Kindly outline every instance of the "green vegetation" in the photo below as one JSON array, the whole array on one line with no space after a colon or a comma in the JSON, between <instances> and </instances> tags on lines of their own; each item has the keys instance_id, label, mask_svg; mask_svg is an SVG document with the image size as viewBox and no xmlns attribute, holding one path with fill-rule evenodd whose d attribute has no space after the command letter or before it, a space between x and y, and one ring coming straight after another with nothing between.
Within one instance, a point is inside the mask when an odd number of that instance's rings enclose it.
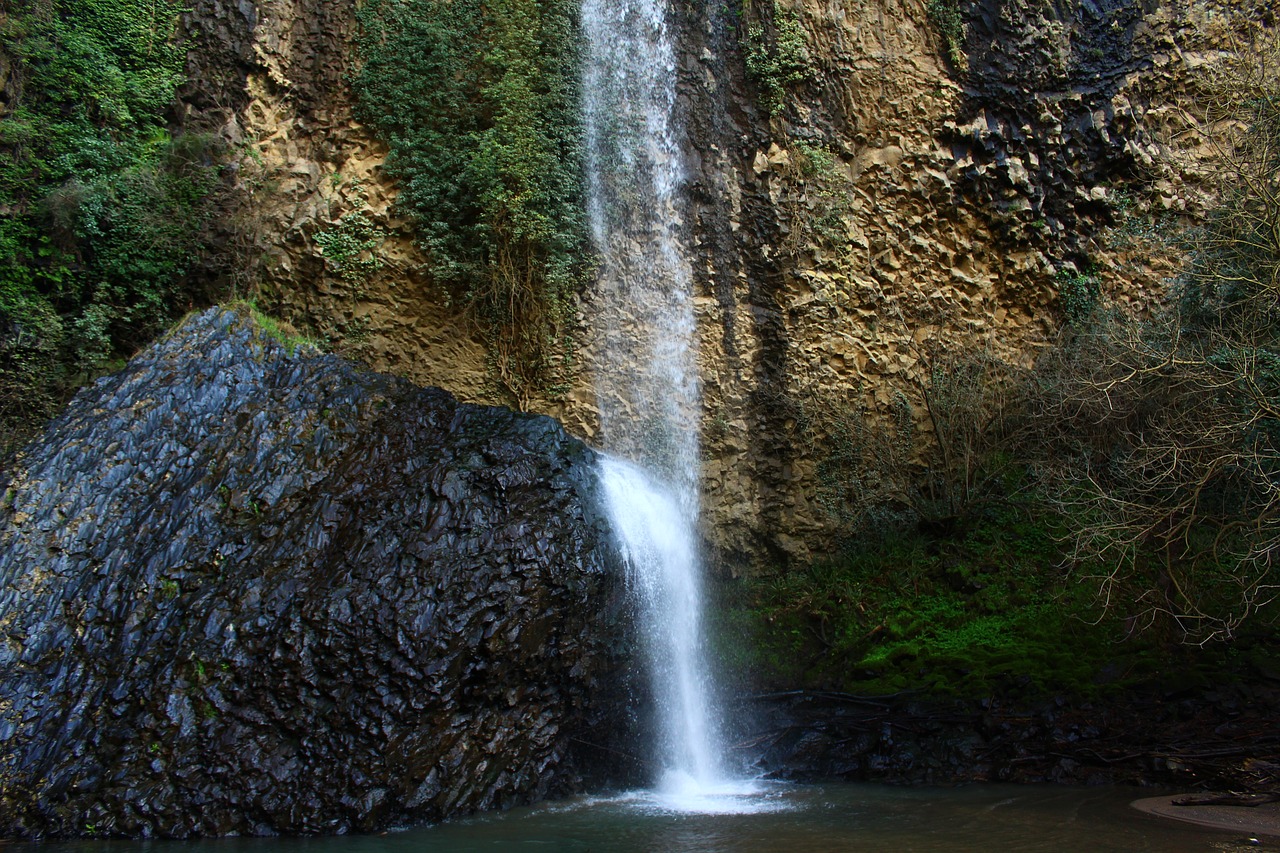
<instances>
[{"instance_id":1,"label":"green vegetation","mask_svg":"<svg viewBox=\"0 0 1280 853\"><path fill-rule=\"evenodd\" d=\"M281 344L292 356L300 351L323 352L325 348L321 342L299 333L290 326L265 313L251 300L237 300L227 306L242 311L247 311L253 319L256 329L264 336Z\"/></svg>"},{"instance_id":2,"label":"green vegetation","mask_svg":"<svg viewBox=\"0 0 1280 853\"><path fill-rule=\"evenodd\" d=\"M1217 206L1170 245L1168 223L1118 223L1126 249L1186 257L1185 272L1166 300L1142 307L1140 316L1105 302L1100 273L1086 263L1056 276L1065 328L1030 370L983 351L954 353L927 338L912 345L919 370L891 402L867 411L860 391L846 398L792 400L796 442L817 460L810 496L850 548L847 554L754 585L742 593L735 630L759 633L769 667L813 683L867 692L914 688L940 692L1003 690L1089 692L1145 675L1175 658L1199 666L1274 632L1280 600L1280 302L1280 39L1201 82L1209 143L1217 149ZM1121 194L1114 204L1132 220L1134 202Z\"/></svg>"},{"instance_id":3,"label":"green vegetation","mask_svg":"<svg viewBox=\"0 0 1280 853\"><path fill-rule=\"evenodd\" d=\"M1068 323L1079 328L1089 320L1099 302L1101 295L1100 282L1096 272L1074 272L1065 269L1056 276L1062 309Z\"/></svg>"},{"instance_id":4,"label":"green vegetation","mask_svg":"<svg viewBox=\"0 0 1280 853\"><path fill-rule=\"evenodd\" d=\"M1024 442L1028 376L984 349L958 355L941 350L939 342L926 338L914 346L918 364L925 369L908 388L896 389L877 410L867 406L860 388L843 399L817 393L795 402L795 441L809 450L817 461L812 498L827 513L830 529L849 542L879 537L919 524L938 530L962 529L991 506L1005 503L1036 484L1026 471L1029 460Z\"/></svg>"},{"instance_id":5,"label":"green vegetation","mask_svg":"<svg viewBox=\"0 0 1280 853\"><path fill-rule=\"evenodd\" d=\"M346 215L331 227L317 233L314 239L329 268L356 291L360 291L374 273L382 267L383 262L377 255L377 250L386 236L385 231L374 224L362 210L356 210Z\"/></svg>"},{"instance_id":6,"label":"green vegetation","mask_svg":"<svg viewBox=\"0 0 1280 853\"><path fill-rule=\"evenodd\" d=\"M889 534L867 547L790 572L748 583L729 618L730 635L753 634L753 643L740 643L737 662L771 683L843 690L868 695L914 691L967 698L995 695L1033 698L1063 692L1085 697L1149 676L1157 663L1152 642L1138 641L1116 644L1126 633L1122 621L1098 617L1093 587L1070 576L1061 517L1043 514L1043 503L1024 498L974 516L965 530L942 536L917 531Z\"/></svg>"},{"instance_id":7,"label":"green vegetation","mask_svg":"<svg viewBox=\"0 0 1280 853\"><path fill-rule=\"evenodd\" d=\"M388 169L401 183L401 204L414 218L435 278L453 298L471 309L488 337L495 379L519 401L559 383L572 349L569 337L574 296L588 266L577 76L580 52L576 2L562 0L370 0L359 8L361 69L355 80L361 115L390 145Z\"/></svg>"},{"instance_id":8,"label":"green vegetation","mask_svg":"<svg viewBox=\"0 0 1280 853\"><path fill-rule=\"evenodd\" d=\"M943 38L948 58L956 69L964 66L964 39L965 33L963 16L959 4L961 0L929 0L927 10L929 17Z\"/></svg>"},{"instance_id":9,"label":"green vegetation","mask_svg":"<svg viewBox=\"0 0 1280 853\"><path fill-rule=\"evenodd\" d=\"M1031 460L1036 446L1028 427L1032 377L981 351L957 357L933 351L925 340L918 355L929 368L913 392L921 407L899 392L887 411L877 413L839 400L811 399L796 407L797 438L818 457L812 495L846 543L835 555L745 584L729 608L728 636L754 635L753 644L740 644L738 669L763 674L767 683L842 690L867 695L912 691L969 698L996 694L1032 698L1062 692L1087 696L1150 673L1157 636L1116 644L1131 632L1123 612L1107 612L1098 602L1098 564L1073 558L1073 519L1055 502L1051 486Z\"/></svg>"},{"instance_id":10,"label":"green vegetation","mask_svg":"<svg viewBox=\"0 0 1280 853\"><path fill-rule=\"evenodd\" d=\"M52 414L69 391L116 358L126 357L207 295L183 277L198 256L202 230L213 213L221 152L215 139L197 135L170 138L165 117L183 73L184 49L175 35L180 3L161 0L143 5L92 0L8 0L0 21L5 56L11 64L15 98L0 119L0 430L8 444L20 440Z\"/></svg>"},{"instance_id":11,"label":"green vegetation","mask_svg":"<svg viewBox=\"0 0 1280 853\"><path fill-rule=\"evenodd\" d=\"M803 26L797 13L774 0L757 8L750 0L744 0L743 19L746 24L744 44L746 71L759 89L761 105L771 116L779 115L785 106L788 89L812 80L813 71Z\"/></svg>"},{"instance_id":12,"label":"green vegetation","mask_svg":"<svg viewBox=\"0 0 1280 853\"><path fill-rule=\"evenodd\" d=\"M789 192L783 202L790 228L782 241L785 249L794 255L806 250L832 254L838 262L844 259L849 246L847 221L852 197L852 182L831 147L812 140L798 139L792 141L789 149L790 165L781 171L789 184Z\"/></svg>"}]
</instances>

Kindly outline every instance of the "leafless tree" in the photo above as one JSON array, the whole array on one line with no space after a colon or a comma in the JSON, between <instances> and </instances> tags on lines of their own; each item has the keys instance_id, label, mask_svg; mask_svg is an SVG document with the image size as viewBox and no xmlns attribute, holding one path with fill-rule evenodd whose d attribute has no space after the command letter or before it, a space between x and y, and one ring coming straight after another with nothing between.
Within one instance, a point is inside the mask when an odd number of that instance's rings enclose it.
<instances>
[{"instance_id":1,"label":"leafless tree","mask_svg":"<svg viewBox=\"0 0 1280 853\"><path fill-rule=\"evenodd\" d=\"M1129 609L1136 628L1160 622L1194 643L1229 638L1248 620L1264 613L1280 594L1280 555L1280 42L1274 35L1223 63L1203 80L1203 126L1212 155L1210 180L1219 201L1199 226L1183 234L1188 265L1168 308L1142 320L1101 310L1040 365L1037 419L1051 438L1041 458L1060 487L1064 507L1079 525L1075 551L1083 566L1100 567L1100 596L1107 607Z\"/></svg>"}]
</instances>

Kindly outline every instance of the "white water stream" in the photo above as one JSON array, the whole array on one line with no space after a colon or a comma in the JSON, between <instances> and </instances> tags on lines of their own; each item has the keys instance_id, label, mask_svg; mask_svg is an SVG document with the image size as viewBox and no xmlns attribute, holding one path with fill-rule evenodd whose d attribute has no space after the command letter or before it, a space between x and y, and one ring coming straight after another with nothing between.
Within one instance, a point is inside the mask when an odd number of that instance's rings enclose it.
<instances>
[{"instance_id":1,"label":"white water stream","mask_svg":"<svg viewBox=\"0 0 1280 853\"><path fill-rule=\"evenodd\" d=\"M583 79L590 223L601 260L597 336L600 346L594 367L604 449L618 458L605 459L601 471L611 519L627 560L628 580L637 602L657 709L658 735L651 758L662 770L654 794L664 806L684 811L718 812L752 810L741 798L752 786L727 776L703 638L701 571L697 550L700 403L690 266L682 240L679 190L684 173L674 120L676 61L664 0L583 0L583 26L589 46Z\"/></svg>"}]
</instances>

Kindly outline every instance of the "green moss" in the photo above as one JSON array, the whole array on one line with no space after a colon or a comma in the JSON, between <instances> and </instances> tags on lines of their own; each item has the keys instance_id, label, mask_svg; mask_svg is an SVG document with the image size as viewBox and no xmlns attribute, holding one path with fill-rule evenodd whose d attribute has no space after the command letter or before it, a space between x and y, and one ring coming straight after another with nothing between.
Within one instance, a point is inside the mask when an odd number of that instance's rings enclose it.
<instances>
[{"instance_id":1,"label":"green moss","mask_svg":"<svg viewBox=\"0 0 1280 853\"><path fill-rule=\"evenodd\" d=\"M227 307L247 313L252 319L258 332L283 346L291 356L303 351L314 353L323 352L325 348L322 342L297 332L263 311L251 300L239 300L228 303Z\"/></svg>"},{"instance_id":2,"label":"green moss","mask_svg":"<svg viewBox=\"0 0 1280 853\"><path fill-rule=\"evenodd\" d=\"M1122 687L1155 671L1158 647L1149 640L1120 642L1126 626L1097 612L1091 588L1071 580L1064 571L1063 520L1027 500L982 515L966 530L946 539L905 532L853 548L840 557L746 584L730 601L720 630L737 638L730 666L762 675L769 686L835 689L870 695L914 691L932 695L971 698L997 694L1036 697L1062 692L1086 697ZM743 633L754 637L752 645L740 642Z\"/></svg>"}]
</instances>

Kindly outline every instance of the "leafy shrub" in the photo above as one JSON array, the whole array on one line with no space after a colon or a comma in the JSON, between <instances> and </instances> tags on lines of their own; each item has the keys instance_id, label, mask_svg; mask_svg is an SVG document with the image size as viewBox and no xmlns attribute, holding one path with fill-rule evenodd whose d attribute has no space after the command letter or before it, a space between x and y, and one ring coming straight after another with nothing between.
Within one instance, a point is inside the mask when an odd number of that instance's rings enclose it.
<instances>
[{"instance_id":1,"label":"leafy shrub","mask_svg":"<svg viewBox=\"0 0 1280 853\"><path fill-rule=\"evenodd\" d=\"M385 232L371 221L363 211L358 210L344 216L338 223L317 233L314 238L328 266L352 287L361 288L375 272L382 267L382 260L375 254L385 237Z\"/></svg>"},{"instance_id":2,"label":"leafy shrub","mask_svg":"<svg viewBox=\"0 0 1280 853\"><path fill-rule=\"evenodd\" d=\"M0 453L38 427L57 408L53 392L61 371L60 354L64 332L62 322L47 301L18 288L0 285L0 428L8 438L0 443Z\"/></svg>"},{"instance_id":3,"label":"leafy shrub","mask_svg":"<svg viewBox=\"0 0 1280 853\"><path fill-rule=\"evenodd\" d=\"M183 277L199 253L202 230L212 214L222 152L216 140L195 134L171 139L164 118L184 73L185 49L175 34L181 3L164 0L143 5L101 0L10 0L0 21L0 31L18 86L10 111L0 119L0 389L0 428L13 443L51 415L69 390L113 359L129 355L205 295Z\"/></svg>"},{"instance_id":4,"label":"leafy shrub","mask_svg":"<svg viewBox=\"0 0 1280 853\"><path fill-rule=\"evenodd\" d=\"M783 172L790 184L790 191L784 203L789 219L789 230L784 240L784 247L793 254L807 248L830 252L838 260L842 260L849 246L847 218L853 196L852 183L831 147L812 141L794 140L790 147L790 168Z\"/></svg>"},{"instance_id":5,"label":"leafy shrub","mask_svg":"<svg viewBox=\"0 0 1280 853\"><path fill-rule=\"evenodd\" d=\"M908 531L862 542L859 547L776 576L752 581L731 622L732 630L752 632L758 659L738 662L780 685L838 689L867 694L915 690L964 696L1016 693L1033 696L1060 691L1084 694L1103 689L1118 660L1143 658L1150 645L1114 646L1124 627L1117 620L1099 621L1089 587L1075 583L1061 570L1067 546L1062 540L1065 520L1026 495L984 514L962 535L939 538Z\"/></svg>"},{"instance_id":6,"label":"leafy shrub","mask_svg":"<svg viewBox=\"0 0 1280 853\"><path fill-rule=\"evenodd\" d=\"M745 35L745 64L748 74L760 89L762 105L772 117L783 110L787 88L809 81L814 75L803 26L797 13L774 0L767 8L767 18L748 23Z\"/></svg>"},{"instance_id":7,"label":"leafy shrub","mask_svg":"<svg viewBox=\"0 0 1280 853\"><path fill-rule=\"evenodd\" d=\"M581 52L576 3L564 0L370 0L359 9L361 69L355 81L360 113L391 146L387 167L401 184L400 203L413 216L435 280L475 313L488 336L496 378L519 398L554 382L563 363L573 295L582 279L588 258L577 78Z\"/></svg>"}]
</instances>

